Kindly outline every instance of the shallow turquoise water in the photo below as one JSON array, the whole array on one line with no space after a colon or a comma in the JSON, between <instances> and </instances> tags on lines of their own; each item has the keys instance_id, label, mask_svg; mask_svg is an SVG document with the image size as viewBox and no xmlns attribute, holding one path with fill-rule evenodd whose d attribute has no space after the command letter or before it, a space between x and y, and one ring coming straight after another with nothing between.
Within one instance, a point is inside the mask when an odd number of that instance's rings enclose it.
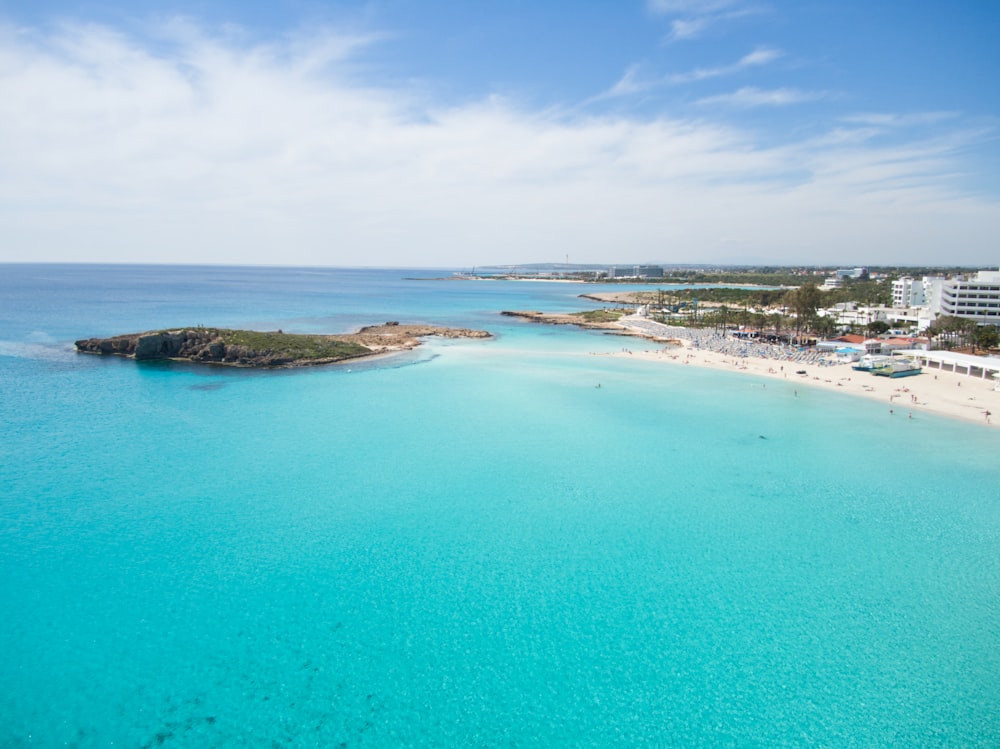
<instances>
[{"instance_id":1,"label":"shallow turquoise water","mask_svg":"<svg viewBox=\"0 0 1000 749\"><path fill-rule=\"evenodd\" d=\"M622 339L522 323L495 315L502 308L587 308L569 285L401 281L407 272L262 269L39 268L1 267L0 435L0 746L928 746L992 746L1000 742L1000 470L995 432L941 419L891 420L880 405L827 393L799 392L739 375L592 355L622 348ZM433 342L396 360L304 371L265 374L74 356L65 343L73 338L170 324L184 321L337 331L386 318L478 325L498 332L496 341Z\"/></svg>"}]
</instances>

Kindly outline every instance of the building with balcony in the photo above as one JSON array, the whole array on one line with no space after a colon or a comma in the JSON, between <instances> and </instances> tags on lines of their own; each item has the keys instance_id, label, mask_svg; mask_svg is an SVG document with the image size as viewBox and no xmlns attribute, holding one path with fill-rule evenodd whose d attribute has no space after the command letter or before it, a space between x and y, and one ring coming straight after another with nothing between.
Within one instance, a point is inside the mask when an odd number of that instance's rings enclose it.
<instances>
[{"instance_id":1,"label":"building with balcony","mask_svg":"<svg viewBox=\"0 0 1000 749\"><path fill-rule=\"evenodd\" d=\"M916 280L910 277L902 277L892 282L892 307L899 308L921 307L927 305L927 300L924 282Z\"/></svg>"},{"instance_id":2,"label":"building with balcony","mask_svg":"<svg viewBox=\"0 0 1000 749\"><path fill-rule=\"evenodd\" d=\"M1000 270L996 271L979 271L974 277L968 278L961 277L944 281L941 285L940 296L940 314L974 320L981 324L1000 324Z\"/></svg>"}]
</instances>

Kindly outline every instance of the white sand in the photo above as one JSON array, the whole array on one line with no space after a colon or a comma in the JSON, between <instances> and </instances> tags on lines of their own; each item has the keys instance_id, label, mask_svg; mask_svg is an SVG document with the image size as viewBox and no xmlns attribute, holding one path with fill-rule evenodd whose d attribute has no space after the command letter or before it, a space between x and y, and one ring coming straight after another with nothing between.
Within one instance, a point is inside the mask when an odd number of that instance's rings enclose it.
<instances>
[{"instance_id":1,"label":"white sand","mask_svg":"<svg viewBox=\"0 0 1000 749\"><path fill-rule=\"evenodd\" d=\"M752 357L744 358L689 347L686 341L684 348L669 347L632 337L628 352L615 352L610 356L630 356L682 366L690 365L743 373L786 381L795 387L819 387L882 401L888 411L901 418L916 417L921 413L931 413L996 426L1000 425L1000 391L993 390L995 381L924 368L923 374L902 378L889 378L853 370L849 364L822 366ZM803 369L806 375L794 374ZM992 414L987 420L986 410Z\"/></svg>"}]
</instances>

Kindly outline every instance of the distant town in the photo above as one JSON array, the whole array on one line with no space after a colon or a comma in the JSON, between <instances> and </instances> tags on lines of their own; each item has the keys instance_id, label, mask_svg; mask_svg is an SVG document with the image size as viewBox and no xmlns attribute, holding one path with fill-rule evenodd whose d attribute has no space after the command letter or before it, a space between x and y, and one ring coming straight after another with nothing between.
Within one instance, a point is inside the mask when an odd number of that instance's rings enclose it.
<instances>
[{"instance_id":1,"label":"distant town","mask_svg":"<svg viewBox=\"0 0 1000 749\"><path fill-rule=\"evenodd\" d=\"M1000 343L1000 271L965 268L835 267L724 267L643 265L581 266L541 264L520 266L486 267L455 275L466 278L525 280L568 280L605 283L642 284L645 288L617 296L615 301L641 309L643 314L657 320L690 327L715 327L733 331L749 331L787 342L815 345L818 339L832 339L846 335L869 339L906 338L907 346L981 353L993 352Z\"/></svg>"}]
</instances>

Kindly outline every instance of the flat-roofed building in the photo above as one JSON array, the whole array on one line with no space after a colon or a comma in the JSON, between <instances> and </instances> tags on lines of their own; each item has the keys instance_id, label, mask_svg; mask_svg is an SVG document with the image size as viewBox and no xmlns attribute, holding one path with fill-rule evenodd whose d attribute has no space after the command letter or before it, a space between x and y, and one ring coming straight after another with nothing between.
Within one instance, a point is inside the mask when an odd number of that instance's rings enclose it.
<instances>
[{"instance_id":1,"label":"flat-roofed building","mask_svg":"<svg viewBox=\"0 0 1000 749\"><path fill-rule=\"evenodd\" d=\"M862 267L838 269L835 272L835 276L843 278L866 279L869 277L869 273L868 268Z\"/></svg>"},{"instance_id":2,"label":"flat-roofed building","mask_svg":"<svg viewBox=\"0 0 1000 749\"><path fill-rule=\"evenodd\" d=\"M986 380L991 379L997 380L994 390L1000 388L1000 357L991 357L977 356L947 351L931 351L919 349L897 351L898 354L914 357L924 368L946 371Z\"/></svg>"},{"instance_id":3,"label":"flat-roofed building","mask_svg":"<svg viewBox=\"0 0 1000 749\"><path fill-rule=\"evenodd\" d=\"M943 277L939 276L925 276L923 279L924 295L926 300L924 305L929 312L931 317L933 318L940 314L942 289L947 280Z\"/></svg>"},{"instance_id":4,"label":"flat-roofed building","mask_svg":"<svg viewBox=\"0 0 1000 749\"><path fill-rule=\"evenodd\" d=\"M898 308L902 308L919 307L924 306L927 302L924 283L910 277L902 277L892 282L892 289L893 307Z\"/></svg>"},{"instance_id":5,"label":"flat-roofed building","mask_svg":"<svg viewBox=\"0 0 1000 749\"><path fill-rule=\"evenodd\" d=\"M941 284L940 299L940 314L971 319L982 324L1000 324L1000 270L997 271L980 271L972 278L962 278L950 279Z\"/></svg>"},{"instance_id":6,"label":"flat-roofed building","mask_svg":"<svg viewBox=\"0 0 1000 749\"><path fill-rule=\"evenodd\" d=\"M608 275L609 278L660 278L664 275L662 266L640 265L632 265L630 266L613 266L609 268Z\"/></svg>"}]
</instances>

